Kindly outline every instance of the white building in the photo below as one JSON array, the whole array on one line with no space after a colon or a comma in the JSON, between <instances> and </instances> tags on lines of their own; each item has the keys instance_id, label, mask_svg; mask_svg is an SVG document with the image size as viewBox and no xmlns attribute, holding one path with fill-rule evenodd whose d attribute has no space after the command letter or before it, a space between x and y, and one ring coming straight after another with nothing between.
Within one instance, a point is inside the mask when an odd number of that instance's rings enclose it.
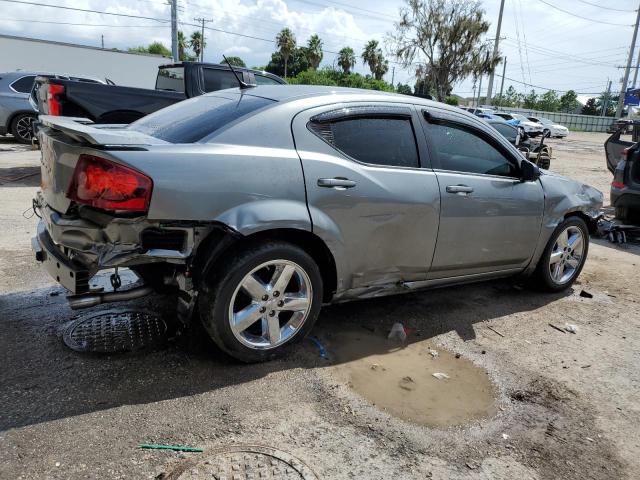
<instances>
[{"instance_id":1,"label":"white building","mask_svg":"<svg viewBox=\"0 0 640 480\"><path fill-rule=\"evenodd\" d=\"M154 88L158 65L173 63L171 59L156 55L131 53L73 44L5 35L0 35L0 72L8 72L18 70L33 72L55 73L89 77L102 80L108 78L118 85L145 88Z\"/></svg>"}]
</instances>

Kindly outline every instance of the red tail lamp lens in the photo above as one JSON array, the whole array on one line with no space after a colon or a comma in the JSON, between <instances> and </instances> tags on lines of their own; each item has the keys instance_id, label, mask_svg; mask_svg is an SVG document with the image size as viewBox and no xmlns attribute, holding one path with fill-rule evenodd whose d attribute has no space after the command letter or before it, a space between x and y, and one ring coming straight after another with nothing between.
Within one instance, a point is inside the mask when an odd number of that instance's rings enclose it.
<instances>
[{"instance_id":1,"label":"red tail lamp lens","mask_svg":"<svg viewBox=\"0 0 640 480\"><path fill-rule=\"evenodd\" d=\"M620 181L616 181L614 180L611 184L612 187L617 189L621 189L625 187L625 185L624 183Z\"/></svg>"},{"instance_id":2,"label":"red tail lamp lens","mask_svg":"<svg viewBox=\"0 0 640 480\"><path fill-rule=\"evenodd\" d=\"M61 104L58 95L63 94L65 90L64 85L50 84L49 83L47 96L48 114L51 115L57 116L61 115Z\"/></svg>"},{"instance_id":3,"label":"red tail lamp lens","mask_svg":"<svg viewBox=\"0 0 640 480\"><path fill-rule=\"evenodd\" d=\"M67 193L67 197L76 202L98 208L109 210L140 211L147 211L149 206L153 184L150 178L138 171L103 158L90 155L81 155L76 166L72 180Z\"/></svg>"}]
</instances>

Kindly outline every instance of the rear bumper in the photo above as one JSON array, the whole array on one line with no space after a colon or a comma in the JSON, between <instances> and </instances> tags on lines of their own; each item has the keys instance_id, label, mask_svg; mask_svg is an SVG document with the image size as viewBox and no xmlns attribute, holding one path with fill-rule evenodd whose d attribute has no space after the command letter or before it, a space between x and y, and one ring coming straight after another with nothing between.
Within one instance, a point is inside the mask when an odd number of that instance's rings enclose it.
<instances>
[{"instance_id":1,"label":"rear bumper","mask_svg":"<svg viewBox=\"0 0 640 480\"><path fill-rule=\"evenodd\" d=\"M616 189L612 188L610 197L611 203L614 207L625 207L629 208L633 210L640 210L640 190L620 189Z\"/></svg>"},{"instance_id":2,"label":"rear bumper","mask_svg":"<svg viewBox=\"0 0 640 480\"><path fill-rule=\"evenodd\" d=\"M45 224L41 221L38 226L37 232L36 236L32 238L32 247L37 261L41 262L46 271L57 281L68 290L76 295L89 292L89 280L91 276L90 272L86 268L70 259L53 241L46 228Z\"/></svg>"}]
</instances>

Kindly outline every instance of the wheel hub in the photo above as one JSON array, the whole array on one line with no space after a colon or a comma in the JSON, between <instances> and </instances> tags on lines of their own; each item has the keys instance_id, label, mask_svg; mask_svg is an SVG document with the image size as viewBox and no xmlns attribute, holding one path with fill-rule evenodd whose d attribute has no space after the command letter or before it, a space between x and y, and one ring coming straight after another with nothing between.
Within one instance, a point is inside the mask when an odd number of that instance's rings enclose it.
<instances>
[{"instance_id":1,"label":"wheel hub","mask_svg":"<svg viewBox=\"0 0 640 480\"><path fill-rule=\"evenodd\" d=\"M558 284L563 284L568 282L573 279L583 262L585 241L583 232L577 227L573 226L569 226L558 235L550 256L549 263L550 274L553 281Z\"/></svg>"},{"instance_id":2,"label":"wheel hub","mask_svg":"<svg viewBox=\"0 0 640 480\"><path fill-rule=\"evenodd\" d=\"M312 288L310 278L301 266L288 260L273 260L260 265L244 276L231 298L228 315L229 324L234 335L242 344L253 349L269 349L274 348L288 341L302 326L306 320L311 306Z\"/></svg>"}]
</instances>

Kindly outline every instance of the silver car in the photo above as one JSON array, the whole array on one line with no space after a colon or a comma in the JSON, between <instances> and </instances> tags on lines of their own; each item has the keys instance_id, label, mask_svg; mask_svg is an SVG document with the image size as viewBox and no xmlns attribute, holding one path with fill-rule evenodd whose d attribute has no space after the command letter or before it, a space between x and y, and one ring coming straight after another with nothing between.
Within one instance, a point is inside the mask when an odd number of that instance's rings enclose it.
<instances>
[{"instance_id":1,"label":"silver car","mask_svg":"<svg viewBox=\"0 0 640 480\"><path fill-rule=\"evenodd\" d=\"M483 120L460 109L414 97L342 88L306 86L260 86L252 88L223 90L179 103L140 119L129 126L94 125L58 117L41 117L42 189L35 203L42 218L32 248L49 273L74 294L68 297L73 309L143 296L158 288L175 290L179 316L187 323L195 306L209 334L222 349L239 360L250 362L272 358L309 333L323 304L409 292L422 289L518 275L529 277L533 285L553 292L568 288L575 280L586 261L590 231L600 213L603 195L592 187L540 170ZM92 292L88 281L98 270L129 266L146 282L132 289L109 292Z\"/></svg>"}]
</instances>

